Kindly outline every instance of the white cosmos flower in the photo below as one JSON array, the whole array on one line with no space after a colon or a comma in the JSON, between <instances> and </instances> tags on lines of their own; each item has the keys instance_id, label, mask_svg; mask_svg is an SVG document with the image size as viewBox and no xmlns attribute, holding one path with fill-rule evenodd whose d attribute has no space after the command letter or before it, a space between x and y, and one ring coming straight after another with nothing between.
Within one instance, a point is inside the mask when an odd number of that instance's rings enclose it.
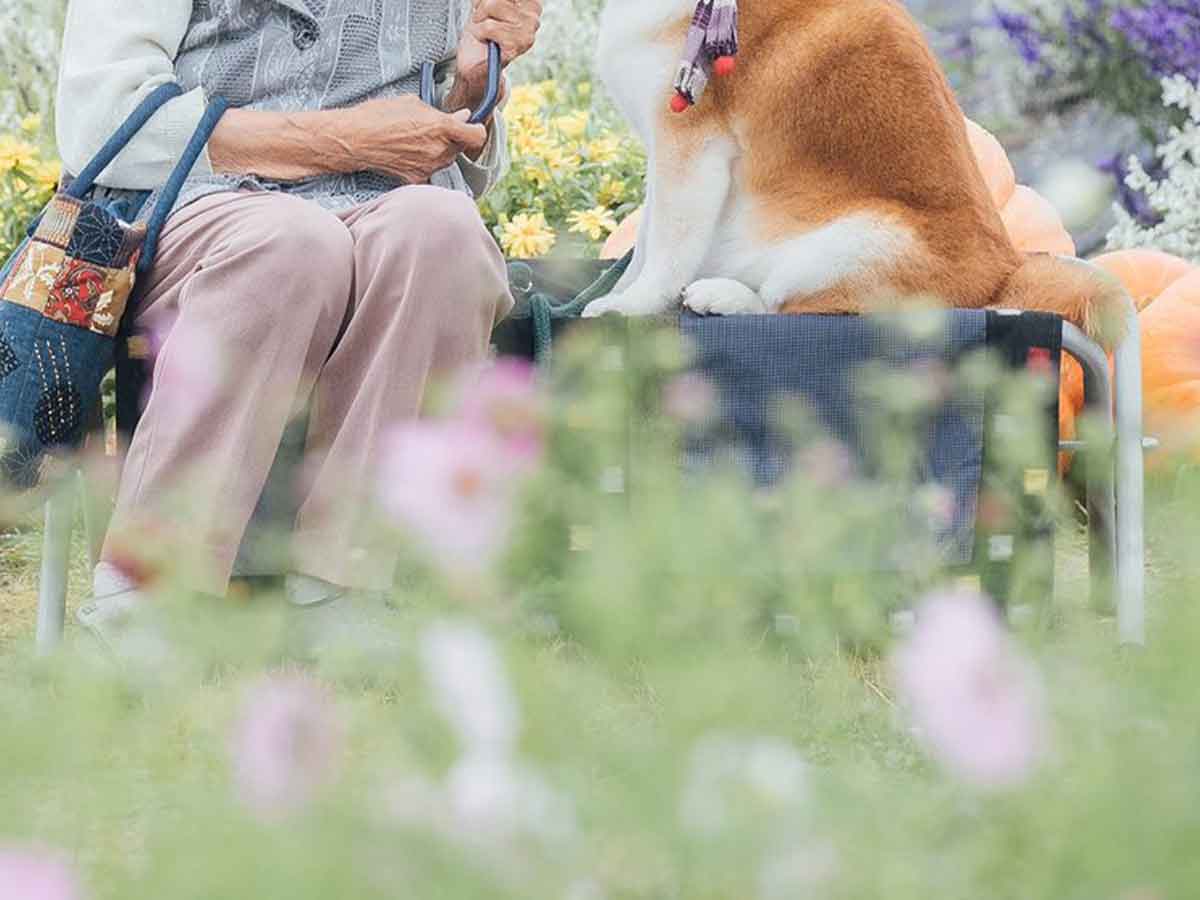
<instances>
[{"instance_id":1,"label":"white cosmos flower","mask_svg":"<svg viewBox=\"0 0 1200 900\"><path fill-rule=\"evenodd\" d=\"M505 755L514 749L520 726L518 705L495 643L478 627L464 623L442 622L429 627L421 638L420 655L424 671L438 709L454 729L465 752L486 752Z\"/></svg>"},{"instance_id":2,"label":"white cosmos flower","mask_svg":"<svg viewBox=\"0 0 1200 900\"><path fill-rule=\"evenodd\" d=\"M716 834L729 824L729 792L748 791L761 802L782 809L798 804L807 793L807 765L789 742L773 737L741 737L726 735L710 735L698 741L691 754L686 782L682 793L679 815L685 829L702 834Z\"/></svg>"}]
</instances>

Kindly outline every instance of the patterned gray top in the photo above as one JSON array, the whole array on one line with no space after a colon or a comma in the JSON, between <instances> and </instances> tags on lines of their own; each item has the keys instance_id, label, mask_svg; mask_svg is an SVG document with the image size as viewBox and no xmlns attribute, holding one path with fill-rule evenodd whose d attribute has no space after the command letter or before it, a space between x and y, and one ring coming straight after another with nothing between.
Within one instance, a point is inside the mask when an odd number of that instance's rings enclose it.
<instances>
[{"instance_id":1,"label":"patterned gray top","mask_svg":"<svg viewBox=\"0 0 1200 900\"><path fill-rule=\"evenodd\" d=\"M185 13L177 4L190 5L190 18L174 60L174 76L190 95L223 96L234 106L283 111L344 107L373 98L418 92L420 66L427 61L437 63L439 99L449 89L456 50L470 13L470 0L156 0L155 6L174 7L174 14ZM199 164L185 186L176 208L209 193L241 187L289 191L336 210L362 203L402 184L399 180L371 172L316 177L301 182L282 184L255 177L218 174ZM431 179L436 185L480 196L497 180L507 162L502 118L497 115L489 143L477 162L463 157ZM75 8L68 22L67 47L72 45L72 28L86 29L90 17ZM96 7L96 0L73 0L73 7ZM130 31L146 27L145 21L128 25ZM65 118L60 114L60 143ZM146 215L154 198L142 208Z\"/></svg>"}]
</instances>

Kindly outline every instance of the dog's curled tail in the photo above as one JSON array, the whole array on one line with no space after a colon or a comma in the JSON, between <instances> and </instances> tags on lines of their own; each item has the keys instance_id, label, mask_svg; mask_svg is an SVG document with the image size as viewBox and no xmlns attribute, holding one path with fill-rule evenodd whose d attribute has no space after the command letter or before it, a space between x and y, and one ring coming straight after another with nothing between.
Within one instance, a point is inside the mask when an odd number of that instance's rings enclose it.
<instances>
[{"instance_id":1,"label":"dog's curled tail","mask_svg":"<svg viewBox=\"0 0 1200 900\"><path fill-rule=\"evenodd\" d=\"M995 299L994 306L1056 314L1080 328L1083 332L1109 350L1123 338L1127 329L1126 319L1131 303L1129 296L1118 280L1100 268L1077 258L1047 254L1034 254L1026 257L1024 262L1009 278Z\"/></svg>"}]
</instances>

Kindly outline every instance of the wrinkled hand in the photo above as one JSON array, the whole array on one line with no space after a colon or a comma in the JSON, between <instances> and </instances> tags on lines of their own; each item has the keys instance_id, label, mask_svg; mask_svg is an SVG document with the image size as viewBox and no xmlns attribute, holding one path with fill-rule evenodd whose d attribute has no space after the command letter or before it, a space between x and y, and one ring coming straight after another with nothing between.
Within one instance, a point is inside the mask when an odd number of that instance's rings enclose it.
<instances>
[{"instance_id":1,"label":"wrinkled hand","mask_svg":"<svg viewBox=\"0 0 1200 900\"><path fill-rule=\"evenodd\" d=\"M475 158L487 142L487 129L482 125L466 124L470 113L464 108L449 115L431 107L413 95L372 100L342 111L342 142L347 152L353 154L357 170L369 170L400 178L411 184L426 184L432 175L450 165L461 152Z\"/></svg>"},{"instance_id":2,"label":"wrinkled hand","mask_svg":"<svg viewBox=\"0 0 1200 900\"><path fill-rule=\"evenodd\" d=\"M472 16L459 46L456 69L458 78L472 87L470 93L482 96L487 74L487 42L494 42L500 47L502 64L506 66L529 51L532 47L540 25L543 6L541 0L476 0Z\"/></svg>"}]
</instances>

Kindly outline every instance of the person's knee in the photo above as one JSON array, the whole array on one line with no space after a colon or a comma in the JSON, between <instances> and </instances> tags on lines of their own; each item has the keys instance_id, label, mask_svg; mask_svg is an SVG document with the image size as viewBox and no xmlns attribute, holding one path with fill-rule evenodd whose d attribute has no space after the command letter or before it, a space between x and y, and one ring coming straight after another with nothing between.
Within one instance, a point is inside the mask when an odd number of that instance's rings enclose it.
<instances>
[{"instance_id":1,"label":"person's knee","mask_svg":"<svg viewBox=\"0 0 1200 900\"><path fill-rule=\"evenodd\" d=\"M242 251L252 255L260 284L255 292L261 304L277 311L281 305L296 314L302 309L339 316L344 314L353 280L354 264L354 241L345 225L333 214L310 201L288 197L276 197L277 201L247 211L242 237L245 243Z\"/></svg>"},{"instance_id":2,"label":"person's knee","mask_svg":"<svg viewBox=\"0 0 1200 900\"><path fill-rule=\"evenodd\" d=\"M487 229L473 200L465 194L431 186L409 186L396 191L387 197L372 215L371 227L359 234L359 252L371 259L373 268L403 267L446 286L446 295L455 297L452 303L438 305L451 319L463 315L465 306L477 304L481 314L497 319L506 314L511 307L504 258Z\"/></svg>"},{"instance_id":3,"label":"person's knee","mask_svg":"<svg viewBox=\"0 0 1200 900\"><path fill-rule=\"evenodd\" d=\"M378 210L377 228L394 237L403 235L417 244L418 252L446 262L461 258L464 253L475 253L490 240L479 212L473 200L466 194L437 187L418 185L396 191L385 199Z\"/></svg>"}]
</instances>

